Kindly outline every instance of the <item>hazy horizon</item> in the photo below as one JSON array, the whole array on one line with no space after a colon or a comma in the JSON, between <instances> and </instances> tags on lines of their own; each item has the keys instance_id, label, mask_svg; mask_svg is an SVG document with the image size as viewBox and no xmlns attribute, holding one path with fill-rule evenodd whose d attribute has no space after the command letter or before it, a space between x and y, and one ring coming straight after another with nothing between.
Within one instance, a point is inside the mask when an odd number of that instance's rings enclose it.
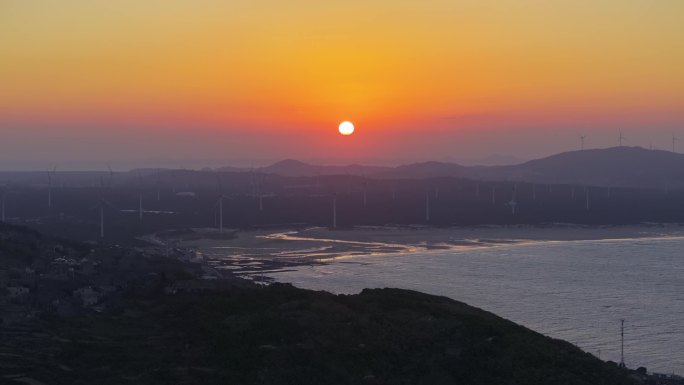
<instances>
[{"instance_id":1,"label":"hazy horizon","mask_svg":"<svg viewBox=\"0 0 684 385\"><path fill-rule=\"evenodd\" d=\"M431 155L412 154L407 149L405 157L379 157L367 156L361 157L343 156L327 157L320 154L301 154L285 151L272 151L270 155L266 155L259 157L220 155L212 157L210 152L202 157L199 152L163 151L156 158L150 154L139 153L124 145L115 147L111 147L104 145L92 147L94 152L90 152L88 147L76 153L66 151L51 158L45 157L49 150L31 149L26 157L19 156L11 157L12 151L4 151L0 158L0 171L43 171L55 168L59 171L90 171L107 170L111 167L114 171L125 171L138 168L162 168L193 169L225 167L264 167L283 160L292 159L308 163L323 165L344 165L359 164L373 166L394 166L429 161L456 163L467 166L480 165L488 166L517 164L562 153L581 149L579 136L566 139L568 145L566 148L561 144L528 151L513 151L503 152L506 148L502 145L502 152L480 153L466 150L449 152L448 143L433 143L433 148L444 148L442 152L436 151ZM672 151L672 133L668 138L664 132L660 141L644 139L641 143L633 143L632 136L625 135L623 146L657 150ZM585 138L585 149L603 149L617 146L617 133L613 144L608 140L602 141L603 146L592 145L591 137ZM121 151L131 153L131 156L116 156ZM35 147L51 146L55 143L35 144ZM678 139L676 144L678 153L681 146ZM7 145L5 141L0 146Z\"/></svg>"},{"instance_id":2,"label":"hazy horizon","mask_svg":"<svg viewBox=\"0 0 684 385\"><path fill-rule=\"evenodd\" d=\"M370 2L353 1L322 4L268 0L227 2L172 0L162 2L100 1L31 2L8 0L0 4L0 169L100 168L221 166L229 161L261 164L288 158L325 163L397 164L428 160L464 162L500 154L526 160L580 148L579 135L586 135L586 148L617 146L619 129L626 136L625 145L670 149L672 135L684 137L684 28L678 16L684 13L683 1L608 0L586 3L539 2L534 0L389 2L385 0ZM336 130L342 120L351 120L357 128L356 134L343 138Z\"/></svg>"}]
</instances>

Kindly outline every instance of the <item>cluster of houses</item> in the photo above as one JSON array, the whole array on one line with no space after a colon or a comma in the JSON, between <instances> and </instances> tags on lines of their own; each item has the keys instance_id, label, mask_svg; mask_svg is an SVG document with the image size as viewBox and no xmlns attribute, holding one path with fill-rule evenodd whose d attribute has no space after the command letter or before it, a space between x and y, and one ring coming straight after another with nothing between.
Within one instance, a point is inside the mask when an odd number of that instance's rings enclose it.
<instances>
[{"instance_id":1,"label":"cluster of houses","mask_svg":"<svg viewBox=\"0 0 684 385\"><path fill-rule=\"evenodd\" d=\"M51 312L63 316L76 315L84 311L103 311L115 309L123 304L122 293L129 288L163 289L168 295L209 290L220 290L227 287L246 285L245 281L235 278L225 278L218 272L198 262L202 258L193 252L175 248L162 255L154 248L136 250L115 245L90 249L84 243L74 246L64 245L29 231L22 231L15 228L8 231L0 231L0 325L24 323L42 313Z\"/></svg>"},{"instance_id":2,"label":"cluster of houses","mask_svg":"<svg viewBox=\"0 0 684 385\"><path fill-rule=\"evenodd\" d=\"M103 300L114 297L135 280L140 281L154 282L157 274L150 273L146 266L147 260L142 253L113 246L78 253L58 245L52 245L46 249L44 245L37 243L38 249L28 255L24 255L18 250L0 250L0 325L24 322L42 312L52 311L62 315L75 314L84 309L100 310L104 307Z\"/></svg>"}]
</instances>

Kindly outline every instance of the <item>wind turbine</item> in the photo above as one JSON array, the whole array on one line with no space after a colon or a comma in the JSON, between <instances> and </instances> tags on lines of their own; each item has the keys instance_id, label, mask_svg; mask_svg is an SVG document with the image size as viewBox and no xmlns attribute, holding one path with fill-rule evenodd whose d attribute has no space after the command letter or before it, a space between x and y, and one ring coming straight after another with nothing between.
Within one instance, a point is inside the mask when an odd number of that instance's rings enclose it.
<instances>
[{"instance_id":1,"label":"wind turbine","mask_svg":"<svg viewBox=\"0 0 684 385\"><path fill-rule=\"evenodd\" d=\"M581 146L581 150L584 150L584 147L586 135L582 135L584 134L580 135Z\"/></svg>"},{"instance_id":2,"label":"wind turbine","mask_svg":"<svg viewBox=\"0 0 684 385\"><path fill-rule=\"evenodd\" d=\"M337 229L337 201L338 195L336 191L333 195L333 210L332 225L333 229Z\"/></svg>"},{"instance_id":3,"label":"wind turbine","mask_svg":"<svg viewBox=\"0 0 684 385\"><path fill-rule=\"evenodd\" d=\"M366 181L364 181L363 196L363 208L366 208L367 206L367 196L368 182Z\"/></svg>"},{"instance_id":4,"label":"wind turbine","mask_svg":"<svg viewBox=\"0 0 684 385\"><path fill-rule=\"evenodd\" d=\"M139 204L138 209L139 217L139 221L142 222L143 218L143 211L144 213L143 206L143 199L142 192L140 192L139 197Z\"/></svg>"},{"instance_id":5,"label":"wind turbine","mask_svg":"<svg viewBox=\"0 0 684 385\"><path fill-rule=\"evenodd\" d=\"M514 187L513 190L512 195L512 199L506 204L509 205L511 207L512 211L512 215L515 215L516 213L516 209L518 202L517 204L516 197L516 187Z\"/></svg>"},{"instance_id":6,"label":"wind turbine","mask_svg":"<svg viewBox=\"0 0 684 385\"><path fill-rule=\"evenodd\" d=\"M161 187L160 171L158 167L157 169L157 182L156 180L157 186L157 200L159 203L161 195L160 193Z\"/></svg>"},{"instance_id":7,"label":"wind turbine","mask_svg":"<svg viewBox=\"0 0 684 385\"><path fill-rule=\"evenodd\" d=\"M1 204L1 214L0 219L2 222L6 222L6 198L9 193L8 191L4 191L3 190L2 195L0 198Z\"/></svg>"},{"instance_id":8,"label":"wind turbine","mask_svg":"<svg viewBox=\"0 0 684 385\"><path fill-rule=\"evenodd\" d=\"M619 367L624 368L626 367L624 359L624 325L625 321L623 318L621 321L621 359L619 365Z\"/></svg>"},{"instance_id":9,"label":"wind turbine","mask_svg":"<svg viewBox=\"0 0 684 385\"><path fill-rule=\"evenodd\" d=\"M590 206L589 205L589 188L585 188L585 196L586 202L585 206L587 211L588 211Z\"/></svg>"},{"instance_id":10,"label":"wind turbine","mask_svg":"<svg viewBox=\"0 0 684 385\"><path fill-rule=\"evenodd\" d=\"M223 209L224 205L223 203L224 199L228 199L230 200L231 198L225 195L221 194L218 199L214 206L214 209L218 207L219 221L219 232L223 233Z\"/></svg>"},{"instance_id":11,"label":"wind turbine","mask_svg":"<svg viewBox=\"0 0 684 385\"><path fill-rule=\"evenodd\" d=\"M113 181L114 173L110 165L108 164L107 163L108 172L109 170L110 184L110 189L113 185Z\"/></svg>"},{"instance_id":12,"label":"wind turbine","mask_svg":"<svg viewBox=\"0 0 684 385\"><path fill-rule=\"evenodd\" d=\"M220 175L217 175L217 179L219 190L219 197L214 206L215 210L218 206L219 222L219 232L223 233L223 208L224 204L223 203L224 199L231 199L230 197L226 196L223 192L221 180Z\"/></svg>"},{"instance_id":13,"label":"wind turbine","mask_svg":"<svg viewBox=\"0 0 684 385\"><path fill-rule=\"evenodd\" d=\"M264 195L262 192L262 185L263 175L259 167L255 173L251 168L250 170L250 180L251 186L252 193L251 191L251 196L258 199L258 207L260 212L264 211L263 210L263 201Z\"/></svg>"},{"instance_id":14,"label":"wind turbine","mask_svg":"<svg viewBox=\"0 0 684 385\"><path fill-rule=\"evenodd\" d=\"M430 222L430 196L429 192L426 192L426 210L425 214L426 216L425 218L426 222Z\"/></svg>"},{"instance_id":15,"label":"wind turbine","mask_svg":"<svg viewBox=\"0 0 684 385\"><path fill-rule=\"evenodd\" d=\"M52 176L56 171L56 165L51 172L50 170L47 171L48 181L48 207L52 207Z\"/></svg>"},{"instance_id":16,"label":"wind turbine","mask_svg":"<svg viewBox=\"0 0 684 385\"><path fill-rule=\"evenodd\" d=\"M114 207L111 203L104 199L100 198L97 204L94 208L99 209L100 215L100 238L104 238L104 211L106 207Z\"/></svg>"},{"instance_id":17,"label":"wind turbine","mask_svg":"<svg viewBox=\"0 0 684 385\"><path fill-rule=\"evenodd\" d=\"M618 144L621 148L623 139L626 139L626 137L624 137L621 130L619 130Z\"/></svg>"},{"instance_id":18,"label":"wind turbine","mask_svg":"<svg viewBox=\"0 0 684 385\"><path fill-rule=\"evenodd\" d=\"M257 196L256 191L256 180L254 172L254 168L253 165L250 165L249 175L250 187L251 191L250 195L253 197Z\"/></svg>"},{"instance_id":19,"label":"wind turbine","mask_svg":"<svg viewBox=\"0 0 684 385\"><path fill-rule=\"evenodd\" d=\"M678 137L677 139L673 133L672 138L672 152L675 153L676 153L675 143L680 139Z\"/></svg>"},{"instance_id":20,"label":"wind turbine","mask_svg":"<svg viewBox=\"0 0 684 385\"><path fill-rule=\"evenodd\" d=\"M144 213L143 206L143 190L144 192L142 177L139 173L138 175L139 183L139 189L140 187L139 194L139 202L138 209L139 221L142 222L143 218L143 211Z\"/></svg>"}]
</instances>

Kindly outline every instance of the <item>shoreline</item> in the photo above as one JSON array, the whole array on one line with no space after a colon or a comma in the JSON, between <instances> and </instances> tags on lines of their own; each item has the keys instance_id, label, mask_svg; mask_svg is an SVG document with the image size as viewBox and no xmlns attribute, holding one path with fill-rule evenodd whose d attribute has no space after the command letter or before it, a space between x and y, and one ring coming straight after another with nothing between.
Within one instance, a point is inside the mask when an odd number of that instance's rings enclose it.
<instances>
[{"instance_id":1,"label":"shoreline","mask_svg":"<svg viewBox=\"0 0 684 385\"><path fill-rule=\"evenodd\" d=\"M209 239L210 248L220 253L228 251L234 254L220 258L213 258L205 252L200 252L205 263L223 274L247 279L259 284L267 284L281 282L277 275L308 265L328 265L334 263L354 263L354 257L387 256L416 253L424 254L447 253L451 250L470 250L486 248L504 248L549 243L586 242L608 242L621 241L679 239L684 238L684 225L646 224L624 226L504 226L406 229L385 227L332 230L324 228L314 228L273 231L251 231L237 232L232 239ZM251 249L249 244L260 245L262 253L258 256L243 254ZM322 251L333 252L342 254L320 259ZM194 239L195 246L208 246L202 239ZM478 238L465 238L462 234L477 234ZM397 249L379 251L378 248L395 248ZM327 244L325 248L313 244Z\"/></svg>"},{"instance_id":2,"label":"shoreline","mask_svg":"<svg viewBox=\"0 0 684 385\"><path fill-rule=\"evenodd\" d=\"M273 281L261 274L270 274L297 266L329 263L341 259L352 259L356 257L425 253L434 253L486 248L515 246L548 242L606 241L684 237L684 224L655 224L600 226L590 226L556 224L540 226L521 225L515 226L476 226L443 228L421 227L357 227L350 229L335 230L319 227L296 229L240 231L233 230L230 237L216 237L213 230L195 229L189 237L167 238L166 241L186 250L191 250L210 267L223 273L259 281Z\"/></svg>"}]
</instances>

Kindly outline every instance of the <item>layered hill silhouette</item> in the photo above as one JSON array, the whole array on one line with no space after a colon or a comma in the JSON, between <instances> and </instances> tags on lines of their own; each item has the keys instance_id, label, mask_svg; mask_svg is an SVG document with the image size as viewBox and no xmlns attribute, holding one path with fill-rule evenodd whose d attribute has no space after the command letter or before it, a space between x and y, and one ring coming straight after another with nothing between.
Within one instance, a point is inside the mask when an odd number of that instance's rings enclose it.
<instances>
[{"instance_id":1,"label":"layered hill silhouette","mask_svg":"<svg viewBox=\"0 0 684 385\"><path fill-rule=\"evenodd\" d=\"M650 150L638 147L612 147L614 148L567 152L513 166L508 166L480 169L480 177L501 179L506 178L531 182L579 184L601 186L639 187L654 187L658 188L681 187L684 180L684 155L667 151L655 150Z\"/></svg>"},{"instance_id":2,"label":"layered hill silhouette","mask_svg":"<svg viewBox=\"0 0 684 385\"><path fill-rule=\"evenodd\" d=\"M326 175L343 175L347 174L351 175L370 176L381 173L391 171L392 167L370 166L359 165L355 164L342 166L332 166L314 165L296 160L288 159L276 163L260 170L263 172L271 173L283 176L294 177Z\"/></svg>"},{"instance_id":3,"label":"layered hill silhouette","mask_svg":"<svg viewBox=\"0 0 684 385\"><path fill-rule=\"evenodd\" d=\"M391 179L420 179L440 177L454 177L485 180L516 181L549 184L568 184L621 187L670 188L684 188L684 154L658 150L650 150L639 147L615 147L603 149L596 149L566 152L514 165L498 166L465 166L453 163L431 161L391 167L355 165L341 166L325 166L310 164L295 160L285 160L263 168L258 171L288 177L299 177L325 175L349 175Z\"/></svg>"},{"instance_id":4,"label":"layered hill silhouette","mask_svg":"<svg viewBox=\"0 0 684 385\"><path fill-rule=\"evenodd\" d=\"M206 176L213 174L232 175L241 179L246 174L267 174L290 178L342 175L379 179L424 179L444 177L452 177L486 181L528 182L542 184L566 184L591 186L668 189L684 189L684 154L658 150L650 150L639 147L613 147L609 148L566 152L514 165L492 166L467 166L454 163L432 161L409 164L392 167L354 164L348 165L317 165L291 159L284 160L265 167L255 168L226 167L200 170L138 169L122 173L114 173L99 171L58 171L53 185L80 187L105 185L118 183L141 184L141 177L151 183L172 174L178 181L187 184L198 178L216 184L216 175ZM11 184L45 186L49 183L48 173L44 171L29 172L0 172L0 186Z\"/></svg>"}]
</instances>

